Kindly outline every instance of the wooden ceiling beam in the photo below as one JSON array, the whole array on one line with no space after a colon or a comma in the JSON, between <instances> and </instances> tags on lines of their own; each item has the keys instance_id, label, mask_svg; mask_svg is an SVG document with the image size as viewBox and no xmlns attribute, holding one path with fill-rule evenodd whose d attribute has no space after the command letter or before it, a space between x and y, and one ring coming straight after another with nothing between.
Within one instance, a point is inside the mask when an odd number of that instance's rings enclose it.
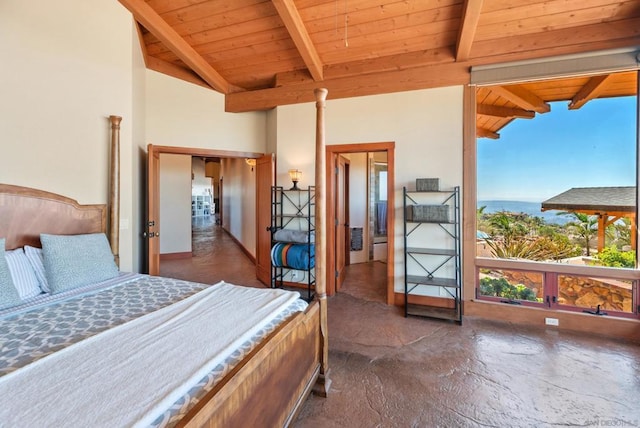
<instances>
[{"instance_id":1,"label":"wooden ceiling beam","mask_svg":"<svg viewBox=\"0 0 640 428\"><path fill-rule=\"evenodd\" d=\"M611 75L607 73L607 75L594 76L590 78L586 84L578 91L569 104L568 108L573 110L574 109L579 109L589 101L597 97L599 93L603 88L605 83Z\"/></svg>"},{"instance_id":2,"label":"wooden ceiling beam","mask_svg":"<svg viewBox=\"0 0 640 428\"><path fill-rule=\"evenodd\" d=\"M479 104L478 103L476 113L482 115L503 118L516 118L531 119L535 117L535 112L518 108L500 106L483 104Z\"/></svg>"},{"instance_id":3,"label":"wooden ceiling beam","mask_svg":"<svg viewBox=\"0 0 640 428\"><path fill-rule=\"evenodd\" d=\"M322 81L321 86L329 90L329 99L335 99L407 91L447 86L468 84L470 80L470 68L468 63L458 63L454 62L423 67L353 76ZM239 92L227 94L225 98L225 111L230 112L240 112L270 109L282 105L310 102L315 100L313 90L319 86L320 82L304 82L280 87L259 90Z\"/></svg>"},{"instance_id":4,"label":"wooden ceiling beam","mask_svg":"<svg viewBox=\"0 0 640 428\"><path fill-rule=\"evenodd\" d=\"M456 54L456 61L464 61L469 59L471 49L475 36L476 31L482 8L483 0L465 0L465 2L457 41Z\"/></svg>"},{"instance_id":5,"label":"wooden ceiling beam","mask_svg":"<svg viewBox=\"0 0 640 428\"><path fill-rule=\"evenodd\" d=\"M481 138L498 139L500 138L500 135L497 133L487 129L478 127L477 129L476 127L476 134L477 138Z\"/></svg>"},{"instance_id":6,"label":"wooden ceiling beam","mask_svg":"<svg viewBox=\"0 0 640 428\"><path fill-rule=\"evenodd\" d=\"M198 85L208 89L213 89L210 85L194 72L190 69L185 68L163 60L148 56L145 62L148 69Z\"/></svg>"},{"instance_id":7,"label":"wooden ceiling beam","mask_svg":"<svg viewBox=\"0 0 640 428\"><path fill-rule=\"evenodd\" d=\"M191 46L165 21L143 0L119 0L119 2L133 14L134 18L163 43L172 51L187 65L214 89L225 94L234 91L242 90L230 84Z\"/></svg>"},{"instance_id":8,"label":"wooden ceiling beam","mask_svg":"<svg viewBox=\"0 0 640 428\"><path fill-rule=\"evenodd\" d=\"M522 108L526 110L531 110L540 113L545 113L550 111L550 105L530 91L520 86L510 85L512 86L496 86L490 87L491 92L493 92Z\"/></svg>"},{"instance_id":9,"label":"wooden ceiling beam","mask_svg":"<svg viewBox=\"0 0 640 428\"><path fill-rule=\"evenodd\" d=\"M310 37L294 3L293 0L271 0L290 35L293 40L309 71L314 80L319 81L323 81L323 64Z\"/></svg>"},{"instance_id":10,"label":"wooden ceiling beam","mask_svg":"<svg viewBox=\"0 0 640 428\"><path fill-rule=\"evenodd\" d=\"M141 53L146 67L148 62L148 57L149 57L144 39L143 32L143 28L141 24L137 22L135 22L135 27L138 38L138 42L140 46Z\"/></svg>"}]
</instances>

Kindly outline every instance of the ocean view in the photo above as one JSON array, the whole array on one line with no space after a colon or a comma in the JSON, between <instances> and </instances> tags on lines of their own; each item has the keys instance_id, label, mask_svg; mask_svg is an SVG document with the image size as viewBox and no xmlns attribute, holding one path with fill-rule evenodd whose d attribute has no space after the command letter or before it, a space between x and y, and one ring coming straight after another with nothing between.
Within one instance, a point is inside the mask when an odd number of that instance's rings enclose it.
<instances>
[{"instance_id":1,"label":"ocean view","mask_svg":"<svg viewBox=\"0 0 640 428\"><path fill-rule=\"evenodd\" d=\"M516 213L522 213L543 218L545 222L563 225L573 220L573 217L565 215L557 215L558 211L554 211L556 210L541 212L541 202L510 201L496 200L486 200L482 201L478 201L478 208L485 206L484 213L493 213L501 211L504 211Z\"/></svg>"}]
</instances>

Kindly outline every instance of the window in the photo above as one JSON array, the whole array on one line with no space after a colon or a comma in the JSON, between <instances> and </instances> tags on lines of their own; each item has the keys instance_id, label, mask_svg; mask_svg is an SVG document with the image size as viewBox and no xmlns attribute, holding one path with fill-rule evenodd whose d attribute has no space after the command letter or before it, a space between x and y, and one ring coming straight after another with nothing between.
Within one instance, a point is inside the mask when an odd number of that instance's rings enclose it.
<instances>
[{"instance_id":1,"label":"window","mask_svg":"<svg viewBox=\"0 0 640 428\"><path fill-rule=\"evenodd\" d=\"M617 316L638 316L637 257L637 127L638 112L637 93L638 76L636 71L514 84L479 87L476 92L477 132L476 152L477 182L476 298L511 304L580 311Z\"/></svg>"}]
</instances>

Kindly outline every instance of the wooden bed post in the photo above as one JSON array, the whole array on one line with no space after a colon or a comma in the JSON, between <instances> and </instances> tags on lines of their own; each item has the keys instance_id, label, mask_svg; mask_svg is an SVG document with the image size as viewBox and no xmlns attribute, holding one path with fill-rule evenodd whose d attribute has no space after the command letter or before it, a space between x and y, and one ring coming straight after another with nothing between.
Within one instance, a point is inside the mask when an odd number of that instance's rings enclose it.
<instances>
[{"instance_id":1,"label":"wooden bed post","mask_svg":"<svg viewBox=\"0 0 640 428\"><path fill-rule=\"evenodd\" d=\"M316 295L320 308L320 344L321 350L320 373L313 392L326 398L331 382L328 376L329 369L328 364L328 336L326 280L326 258L327 254L326 235L327 222L326 217L326 160L325 137L325 121L324 114L328 89L320 88L314 90L316 98L316 143L315 166L315 197L316 201L315 210L316 229L315 248L315 261Z\"/></svg>"},{"instance_id":2,"label":"wooden bed post","mask_svg":"<svg viewBox=\"0 0 640 428\"><path fill-rule=\"evenodd\" d=\"M119 225L120 203L120 124L123 117L111 115L109 118L111 125L111 143L109 183L109 240L116 265L119 265Z\"/></svg>"}]
</instances>

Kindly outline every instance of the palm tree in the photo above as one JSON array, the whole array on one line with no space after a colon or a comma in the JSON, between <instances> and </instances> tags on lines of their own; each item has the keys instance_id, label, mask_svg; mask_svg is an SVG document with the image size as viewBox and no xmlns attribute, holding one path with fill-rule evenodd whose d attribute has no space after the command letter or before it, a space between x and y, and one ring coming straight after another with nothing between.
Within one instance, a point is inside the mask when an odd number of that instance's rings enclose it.
<instances>
[{"instance_id":1,"label":"palm tree","mask_svg":"<svg viewBox=\"0 0 640 428\"><path fill-rule=\"evenodd\" d=\"M522 223L515 220L513 214L504 211L500 211L493 214L489 217L488 221L494 235L501 235L507 243L510 243L512 240L523 237L527 234L528 230Z\"/></svg>"},{"instance_id":2,"label":"palm tree","mask_svg":"<svg viewBox=\"0 0 640 428\"><path fill-rule=\"evenodd\" d=\"M631 220L627 217L622 217L617 221L608 225L606 231L606 235L610 242L614 245L620 249L627 245L631 245L632 233L632 229Z\"/></svg>"},{"instance_id":3,"label":"palm tree","mask_svg":"<svg viewBox=\"0 0 640 428\"><path fill-rule=\"evenodd\" d=\"M597 217L577 212L563 212L558 215L565 214L570 215L576 218L576 220L567 224L572 227L576 234L580 236L584 243L586 248L586 255L590 257L590 248L589 243L592 238L597 235L598 227L598 222Z\"/></svg>"}]
</instances>

